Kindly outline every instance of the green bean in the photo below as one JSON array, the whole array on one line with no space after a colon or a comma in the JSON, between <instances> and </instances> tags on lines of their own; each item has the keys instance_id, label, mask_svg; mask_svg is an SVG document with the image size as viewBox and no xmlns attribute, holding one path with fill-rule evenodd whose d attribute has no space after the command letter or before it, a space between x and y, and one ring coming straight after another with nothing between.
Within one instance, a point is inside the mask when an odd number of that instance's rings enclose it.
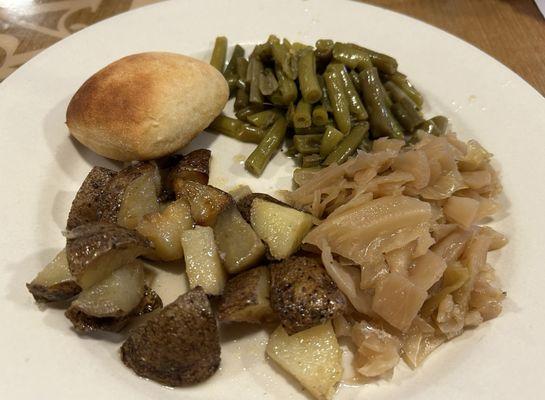
<instances>
[{"instance_id":1,"label":"green bean","mask_svg":"<svg viewBox=\"0 0 545 400\"><path fill-rule=\"evenodd\" d=\"M238 77L236 65L237 58L243 58L245 53L244 49L239 45L237 44L234 48L229 62L224 72L224 76L227 82L228 82L229 88L231 95L233 94L236 87L239 76Z\"/></svg>"},{"instance_id":2,"label":"green bean","mask_svg":"<svg viewBox=\"0 0 545 400\"><path fill-rule=\"evenodd\" d=\"M253 125L260 128L267 128L274 123L280 114L277 110L266 110L248 116L247 121Z\"/></svg>"},{"instance_id":3,"label":"green bean","mask_svg":"<svg viewBox=\"0 0 545 400\"><path fill-rule=\"evenodd\" d=\"M249 105L236 111L235 116L239 119L247 122L247 118L251 115L263 111L265 107L261 104L249 104Z\"/></svg>"},{"instance_id":4,"label":"green bean","mask_svg":"<svg viewBox=\"0 0 545 400\"><path fill-rule=\"evenodd\" d=\"M302 158L301 163L301 167L306 168L308 168L319 167L321 160L321 158L319 154L310 154L308 155L304 155Z\"/></svg>"},{"instance_id":5,"label":"green bean","mask_svg":"<svg viewBox=\"0 0 545 400\"><path fill-rule=\"evenodd\" d=\"M293 127L293 123L295 110L295 106L294 103L290 103L288 106L287 110L285 115L288 122L288 126L291 127Z\"/></svg>"},{"instance_id":6,"label":"green bean","mask_svg":"<svg viewBox=\"0 0 545 400\"><path fill-rule=\"evenodd\" d=\"M344 65L342 64L331 64L330 67L332 69L338 74L343 84L344 90L347 96L349 104L349 109L351 114L358 120L365 120L368 118L368 114L362 102L360 97L355 88L352 82Z\"/></svg>"},{"instance_id":7,"label":"green bean","mask_svg":"<svg viewBox=\"0 0 545 400\"><path fill-rule=\"evenodd\" d=\"M332 126L328 125L323 136L322 141L320 147L320 155L324 158L326 157L334 150L344 137L344 135L339 131Z\"/></svg>"},{"instance_id":8,"label":"green bean","mask_svg":"<svg viewBox=\"0 0 545 400\"><path fill-rule=\"evenodd\" d=\"M382 72L391 74L397 71L398 64L396 59L392 57L382 53L376 52L370 49L366 49L369 55L370 55L371 61L376 68Z\"/></svg>"},{"instance_id":9,"label":"green bean","mask_svg":"<svg viewBox=\"0 0 545 400\"><path fill-rule=\"evenodd\" d=\"M434 123L439 131L439 135L444 135L447 131L449 121L447 117L439 115L432 118L431 119Z\"/></svg>"},{"instance_id":10,"label":"green bean","mask_svg":"<svg viewBox=\"0 0 545 400\"><path fill-rule=\"evenodd\" d=\"M364 51L368 54L373 65L380 71L389 74L394 74L397 70L398 64L396 59L390 56L372 50L352 43L349 44L353 47Z\"/></svg>"},{"instance_id":11,"label":"green bean","mask_svg":"<svg viewBox=\"0 0 545 400\"><path fill-rule=\"evenodd\" d=\"M260 74L259 83L259 89L263 95L268 96L275 92L278 88L278 83L272 69L267 68Z\"/></svg>"},{"instance_id":12,"label":"green bean","mask_svg":"<svg viewBox=\"0 0 545 400\"><path fill-rule=\"evenodd\" d=\"M280 44L280 40L276 35L272 34L268 36L267 42L271 47L271 51L272 49L272 45L276 44Z\"/></svg>"},{"instance_id":13,"label":"green bean","mask_svg":"<svg viewBox=\"0 0 545 400\"><path fill-rule=\"evenodd\" d=\"M440 136L441 132L440 131L432 119L429 119L418 125L416 129L421 130L429 134L436 136Z\"/></svg>"},{"instance_id":14,"label":"green bean","mask_svg":"<svg viewBox=\"0 0 545 400\"><path fill-rule=\"evenodd\" d=\"M366 152L370 152L372 149L372 143L368 136L366 136L362 141L358 147L359 150L362 150Z\"/></svg>"},{"instance_id":15,"label":"green bean","mask_svg":"<svg viewBox=\"0 0 545 400\"><path fill-rule=\"evenodd\" d=\"M214 67L222 74L224 69L226 59L227 47L227 38L223 36L220 36L215 39L215 43L214 47L210 61L210 64Z\"/></svg>"},{"instance_id":16,"label":"green bean","mask_svg":"<svg viewBox=\"0 0 545 400\"><path fill-rule=\"evenodd\" d=\"M252 53L253 56L258 58L260 61L264 62L269 60L272 56L272 47L271 43L267 42L261 44L259 44L254 47L254 49Z\"/></svg>"},{"instance_id":17,"label":"green bean","mask_svg":"<svg viewBox=\"0 0 545 400\"><path fill-rule=\"evenodd\" d=\"M299 85L303 99L308 103L312 104L318 102L322 95L321 87L317 79L316 70L316 62L314 52L308 48L300 52L298 64L298 71Z\"/></svg>"},{"instance_id":18,"label":"green bean","mask_svg":"<svg viewBox=\"0 0 545 400\"><path fill-rule=\"evenodd\" d=\"M310 127L312 122L311 115L312 106L308 103L302 99L297 104L294 114L293 119L293 123L295 128L306 128Z\"/></svg>"},{"instance_id":19,"label":"green bean","mask_svg":"<svg viewBox=\"0 0 545 400\"><path fill-rule=\"evenodd\" d=\"M263 104L263 97L259 87L260 77L263 71L263 63L255 56L253 55L250 57L247 74L248 80L250 85L249 96L250 103L257 104Z\"/></svg>"},{"instance_id":20,"label":"green bean","mask_svg":"<svg viewBox=\"0 0 545 400\"><path fill-rule=\"evenodd\" d=\"M297 61L295 57L289 52L288 47L288 42L285 40L283 44L277 43L273 43L271 47L272 47L272 56L275 63L281 67L285 75L289 78L293 80L297 79Z\"/></svg>"},{"instance_id":21,"label":"green bean","mask_svg":"<svg viewBox=\"0 0 545 400\"><path fill-rule=\"evenodd\" d=\"M423 97L418 91L408 80L406 76L398 72L389 76L389 79L397 85L416 103L419 108L421 108L423 104Z\"/></svg>"},{"instance_id":22,"label":"green bean","mask_svg":"<svg viewBox=\"0 0 545 400\"><path fill-rule=\"evenodd\" d=\"M386 91L393 102L405 102L409 101L413 106L413 108L419 109L418 105L414 101L397 85L392 81L386 81L383 85Z\"/></svg>"},{"instance_id":23,"label":"green bean","mask_svg":"<svg viewBox=\"0 0 545 400\"><path fill-rule=\"evenodd\" d=\"M409 99L402 99L401 101L393 104L391 108L393 114L403 127L403 128L409 132L413 132L416 127L424 121L423 117L420 114L417 109L413 105L414 103Z\"/></svg>"},{"instance_id":24,"label":"green bean","mask_svg":"<svg viewBox=\"0 0 545 400\"><path fill-rule=\"evenodd\" d=\"M376 68L372 67L364 70L360 73L360 77L362 86L362 91L365 104L369 113L369 118L374 137L387 136L398 139L404 139L403 131L397 120L395 119L387 105L385 98L385 91L382 85Z\"/></svg>"},{"instance_id":25,"label":"green bean","mask_svg":"<svg viewBox=\"0 0 545 400\"><path fill-rule=\"evenodd\" d=\"M318 126L312 125L312 126L304 128L294 128L295 134L300 135L322 134L325 132L325 126Z\"/></svg>"},{"instance_id":26,"label":"green bean","mask_svg":"<svg viewBox=\"0 0 545 400\"><path fill-rule=\"evenodd\" d=\"M299 153L304 154L314 154L320 152L320 143L321 145L323 135L317 134L298 135L296 134L293 138L293 143L295 148Z\"/></svg>"},{"instance_id":27,"label":"green bean","mask_svg":"<svg viewBox=\"0 0 545 400\"><path fill-rule=\"evenodd\" d=\"M236 93L234 104L234 111L238 111L245 107L249 106L249 96L245 88L237 88Z\"/></svg>"},{"instance_id":28,"label":"green bean","mask_svg":"<svg viewBox=\"0 0 545 400\"><path fill-rule=\"evenodd\" d=\"M321 39L317 40L315 45L316 49L315 51L316 59L323 62L327 62L327 63L331 61L334 42L328 39Z\"/></svg>"},{"instance_id":29,"label":"green bean","mask_svg":"<svg viewBox=\"0 0 545 400\"><path fill-rule=\"evenodd\" d=\"M361 81L358 74L355 70L351 70L349 73L350 78L357 92L361 94Z\"/></svg>"},{"instance_id":30,"label":"green bean","mask_svg":"<svg viewBox=\"0 0 545 400\"><path fill-rule=\"evenodd\" d=\"M313 50L312 46L307 45L299 42L294 42L290 47L290 52L295 55L298 55L304 51L309 50Z\"/></svg>"},{"instance_id":31,"label":"green bean","mask_svg":"<svg viewBox=\"0 0 545 400\"><path fill-rule=\"evenodd\" d=\"M222 115L220 115L211 123L210 128L211 129L228 136L244 142L256 143L260 143L264 136L264 132L259 128L246 124L239 120Z\"/></svg>"},{"instance_id":32,"label":"green bean","mask_svg":"<svg viewBox=\"0 0 545 400\"><path fill-rule=\"evenodd\" d=\"M360 144L368 134L369 124L363 123L354 126L350 132L328 156L324 161L322 165L329 165L333 163L342 164L357 150Z\"/></svg>"},{"instance_id":33,"label":"green bean","mask_svg":"<svg viewBox=\"0 0 545 400\"><path fill-rule=\"evenodd\" d=\"M380 81L380 85L378 86L381 92L381 96L382 96L387 107L390 108L393 104L393 102L385 88L380 79ZM380 77L381 76L377 75L378 76Z\"/></svg>"},{"instance_id":34,"label":"green bean","mask_svg":"<svg viewBox=\"0 0 545 400\"><path fill-rule=\"evenodd\" d=\"M245 89L248 84L249 86L248 75L248 59L247 61L244 57L240 57L236 59L236 72L239 78L237 85L240 89L241 87Z\"/></svg>"},{"instance_id":35,"label":"green bean","mask_svg":"<svg viewBox=\"0 0 545 400\"><path fill-rule=\"evenodd\" d=\"M317 77L322 91L322 96L321 100L322 104L326 110L328 112L332 112L332 109L331 104L329 100L328 94L324 79L322 75L318 75Z\"/></svg>"},{"instance_id":36,"label":"green bean","mask_svg":"<svg viewBox=\"0 0 545 400\"><path fill-rule=\"evenodd\" d=\"M351 124L349 108L349 102L345 92L343 83L341 78L335 70L330 68L331 64L326 70L323 75L334 118L338 129L345 135L350 132Z\"/></svg>"},{"instance_id":37,"label":"green bean","mask_svg":"<svg viewBox=\"0 0 545 400\"><path fill-rule=\"evenodd\" d=\"M245 161L245 168L251 173L257 176L260 176L268 163L282 145L287 129L287 120L281 115L268 130L262 140L256 148Z\"/></svg>"},{"instance_id":38,"label":"green bean","mask_svg":"<svg viewBox=\"0 0 545 400\"><path fill-rule=\"evenodd\" d=\"M314 105L312 112L312 122L314 125L321 126L326 125L328 121L328 114L324 106L320 104L319 104L315 106Z\"/></svg>"},{"instance_id":39,"label":"green bean","mask_svg":"<svg viewBox=\"0 0 545 400\"><path fill-rule=\"evenodd\" d=\"M289 146L284 153L285 156L288 157L296 157L298 153L294 146Z\"/></svg>"},{"instance_id":40,"label":"green bean","mask_svg":"<svg viewBox=\"0 0 545 400\"><path fill-rule=\"evenodd\" d=\"M281 98L282 102L285 104L289 104L295 101L298 95L298 91L297 86L293 80L287 77L283 70L279 65L275 65L275 72L278 84L278 88Z\"/></svg>"},{"instance_id":41,"label":"green bean","mask_svg":"<svg viewBox=\"0 0 545 400\"><path fill-rule=\"evenodd\" d=\"M361 70L367 68L372 67L371 60L368 53L361 49L355 48L349 44L336 42L334 46L332 51L333 59L343 64L352 69L356 69Z\"/></svg>"},{"instance_id":42,"label":"green bean","mask_svg":"<svg viewBox=\"0 0 545 400\"><path fill-rule=\"evenodd\" d=\"M268 99L274 106L281 107L285 107L289 105L283 97L281 93L277 90L268 97Z\"/></svg>"}]
</instances>

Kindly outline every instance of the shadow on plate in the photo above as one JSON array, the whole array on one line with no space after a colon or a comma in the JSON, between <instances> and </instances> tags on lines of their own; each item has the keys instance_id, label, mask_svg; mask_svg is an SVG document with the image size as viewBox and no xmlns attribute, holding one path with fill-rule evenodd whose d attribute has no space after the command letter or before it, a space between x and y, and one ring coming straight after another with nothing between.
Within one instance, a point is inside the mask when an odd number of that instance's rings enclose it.
<instances>
[{"instance_id":1,"label":"shadow on plate","mask_svg":"<svg viewBox=\"0 0 545 400\"><path fill-rule=\"evenodd\" d=\"M52 108L47 114L43 122L43 132L50 151L54 159L64 173L72 179L79 182L83 181L84 176L79 176L79 169L74 167L83 161L89 166L89 170L93 166L101 166L109 168L118 169L122 166L122 163L105 158L93 152L81 144L71 136L65 123L66 119L66 109L70 99L66 98Z\"/></svg>"},{"instance_id":2,"label":"shadow on plate","mask_svg":"<svg viewBox=\"0 0 545 400\"><path fill-rule=\"evenodd\" d=\"M34 303L34 299L26 287L26 283L31 282L37 274L46 264L52 260L59 251L59 249L52 248L48 248L33 254L29 254L19 261L11 264L5 265L5 269L8 273L8 279L10 280L6 297L11 302L26 308ZM37 311L44 311L48 307L40 305L36 307Z\"/></svg>"}]
</instances>

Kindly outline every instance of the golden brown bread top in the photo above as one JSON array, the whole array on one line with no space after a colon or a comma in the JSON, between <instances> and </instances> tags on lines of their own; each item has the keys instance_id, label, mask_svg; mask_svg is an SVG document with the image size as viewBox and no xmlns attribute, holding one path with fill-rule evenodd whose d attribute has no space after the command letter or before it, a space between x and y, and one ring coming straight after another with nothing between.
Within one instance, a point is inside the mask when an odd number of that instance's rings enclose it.
<instances>
[{"instance_id":1,"label":"golden brown bread top","mask_svg":"<svg viewBox=\"0 0 545 400\"><path fill-rule=\"evenodd\" d=\"M107 66L89 78L74 95L67 109L67 124L72 134L82 143L98 153L108 157L121 160L148 159L171 153L186 145L219 114L228 98L228 87L222 75L211 66L199 60L178 54L161 52L153 52L127 56Z\"/></svg>"}]
</instances>

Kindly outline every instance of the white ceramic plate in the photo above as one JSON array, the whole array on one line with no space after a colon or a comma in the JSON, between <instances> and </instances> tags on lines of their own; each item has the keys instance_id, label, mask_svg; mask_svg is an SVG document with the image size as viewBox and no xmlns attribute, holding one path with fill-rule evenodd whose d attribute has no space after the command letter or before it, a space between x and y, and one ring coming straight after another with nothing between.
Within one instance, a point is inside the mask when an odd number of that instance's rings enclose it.
<instances>
[{"instance_id":1,"label":"white ceramic plate","mask_svg":"<svg viewBox=\"0 0 545 400\"><path fill-rule=\"evenodd\" d=\"M87 77L113 60L137 51L162 50L207 56L217 34L227 35L232 43L250 44L265 40L269 33L308 43L323 37L356 42L396 56L402 69L423 92L428 102L428 111L448 115L463 138L477 138L496 155L510 205L497 226L508 235L512 243L493 258L508 295L502 315L442 347L415 373L400 365L391 381L382 381L361 387L342 387L336 398L411 399L538 399L542 393L542 361L545 357L545 322L543 317L545 277L543 239L545 190L542 182L545 163L545 100L517 75L475 48L443 32L409 18L357 2L317 0L246 0L238 1L188 0L161 3L116 17L71 36L34 58L0 85L1 208L2 212L0 306L2 320L0 332L0 399L136 399L253 398L288 399L305 398L298 385L264 359L265 334L257 332L225 332L221 370L204 384L185 389L169 389L137 377L120 363L118 352L120 337L77 337L60 309L39 309L23 285L65 244L61 234L72 197L91 166L111 164L70 140L64 122L65 108L72 94ZM212 183L228 188L236 183L249 183L254 189L271 191L290 184L290 163L278 155L259 182L243 171L239 154L247 155L252 147L206 133L193 146L209 145L214 155ZM164 301L169 302L185 284L180 274L172 273L160 282Z\"/></svg>"}]
</instances>

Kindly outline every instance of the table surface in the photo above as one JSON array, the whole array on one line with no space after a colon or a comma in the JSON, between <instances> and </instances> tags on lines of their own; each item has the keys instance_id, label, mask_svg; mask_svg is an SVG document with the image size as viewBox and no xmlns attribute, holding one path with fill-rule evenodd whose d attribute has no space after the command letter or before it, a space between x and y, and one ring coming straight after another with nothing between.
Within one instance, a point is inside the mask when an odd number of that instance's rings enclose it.
<instances>
[{"instance_id":1,"label":"table surface","mask_svg":"<svg viewBox=\"0 0 545 400\"><path fill-rule=\"evenodd\" d=\"M436 26L469 42L491 55L523 77L541 93L545 96L545 20L532 0L365 0L370 4L376 5L411 16ZM42 50L74 32L105 18L145 5L157 2L162 0L0 0L0 81Z\"/></svg>"}]
</instances>

